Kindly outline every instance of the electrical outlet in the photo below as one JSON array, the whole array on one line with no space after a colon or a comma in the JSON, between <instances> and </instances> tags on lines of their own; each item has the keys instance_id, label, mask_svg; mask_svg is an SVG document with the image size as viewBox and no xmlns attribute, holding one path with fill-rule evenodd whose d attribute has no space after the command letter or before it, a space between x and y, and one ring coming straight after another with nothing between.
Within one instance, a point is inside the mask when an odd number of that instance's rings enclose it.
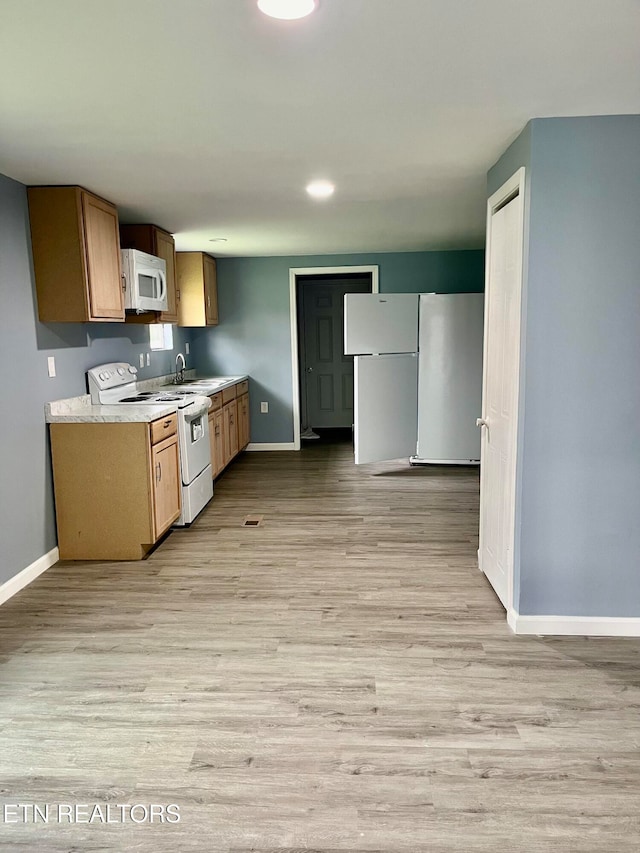
<instances>
[{"instance_id":1,"label":"electrical outlet","mask_svg":"<svg viewBox=\"0 0 640 853\"><path fill-rule=\"evenodd\" d=\"M47 358L48 374L49 377L52 378L56 377L56 372L55 357L51 356Z\"/></svg>"},{"instance_id":2,"label":"electrical outlet","mask_svg":"<svg viewBox=\"0 0 640 853\"><path fill-rule=\"evenodd\" d=\"M146 365L147 367L150 366L150 353L146 353Z\"/></svg>"},{"instance_id":3,"label":"electrical outlet","mask_svg":"<svg viewBox=\"0 0 640 853\"><path fill-rule=\"evenodd\" d=\"M139 365L141 368L144 367L144 353L140 353L139 356Z\"/></svg>"},{"instance_id":4,"label":"electrical outlet","mask_svg":"<svg viewBox=\"0 0 640 853\"><path fill-rule=\"evenodd\" d=\"M260 407L261 414L262 413L268 413L269 409L269 403L265 401L266 402L261 402Z\"/></svg>"},{"instance_id":5,"label":"electrical outlet","mask_svg":"<svg viewBox=\"0 0 640 853\"><path fill-rule=\"evenodd\" d=\"M185 342L185 351L186 355L189 355L190 353L190 344L187 342Z\"/></svg>"}]
</instances>

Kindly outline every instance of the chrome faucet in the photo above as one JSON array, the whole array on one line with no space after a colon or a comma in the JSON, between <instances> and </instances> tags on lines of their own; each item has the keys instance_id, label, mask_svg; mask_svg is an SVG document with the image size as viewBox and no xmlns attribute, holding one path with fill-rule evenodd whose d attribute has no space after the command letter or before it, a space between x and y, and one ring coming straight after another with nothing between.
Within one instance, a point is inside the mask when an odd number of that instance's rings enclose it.
<instances>
[{"instance_id":1,"label":"chrome faucet","mask_svg":"<svg viewBox=\"0 0 640 853\"><path fill-rule=\"evenodd\" d=\"M184 382L184 372L186 365L185 358L182 353L178 353L176 357L176 363L174 383L177 384ZM180 369L178 368L179 360L181 360L182 365Z\"/></svg>"}]
</instances>

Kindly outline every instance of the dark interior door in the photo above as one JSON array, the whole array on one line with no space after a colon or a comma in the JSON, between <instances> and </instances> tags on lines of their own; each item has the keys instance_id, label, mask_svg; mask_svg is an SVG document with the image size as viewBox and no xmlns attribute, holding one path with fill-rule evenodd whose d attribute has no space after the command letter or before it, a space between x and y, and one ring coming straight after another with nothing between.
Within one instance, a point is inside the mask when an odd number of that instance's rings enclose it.
<instances>
[{"instance_id":1,"label":"dark interior door","mask_svg":"<svg viewBox=\"0 0 640 853\"><path fill-rule=\"evenodd\" d=\"M371 292L371 276L367 274L346 278L324 277L306 278L298 282L300 313L300 335L301 403L303 427L331 428L350 427L353 423L353 357L344 355L343 306L345 293Z\"/></svg>"}]
</instances>

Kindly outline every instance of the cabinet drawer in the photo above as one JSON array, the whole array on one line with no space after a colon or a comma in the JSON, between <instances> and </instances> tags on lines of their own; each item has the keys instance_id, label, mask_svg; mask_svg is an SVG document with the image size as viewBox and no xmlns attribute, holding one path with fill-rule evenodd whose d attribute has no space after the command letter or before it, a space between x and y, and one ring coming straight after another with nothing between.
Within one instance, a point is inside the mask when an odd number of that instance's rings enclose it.
<instances>
[{"instance_id":1,"label":"cabinet drawer","mask_svg":"<svg viewBox=\"0 0 640 853\"><path fill-rule=\"evenodd\" d=\"M238 386L234 385L222 391L222 399L223 405L235 399L237 395L236 388Z\"/></svg>"},{"instance_id":2,"label":"cabinet drawer","mask_svg":"<svg viewBox=\"0 0 640 853\"><path fill-rule=\"evenodd\" d=\"M177 416L175 413L164 418L151 422L150 427L151 444L154 445L177 432Z\"/></svg>"},{"instance_id":3,"label":"cabinet drawer","mask_svg":"<svg viewBox=\"0 0 640 853\"><path fill-rule=\"evenodd\" d=\"M210 411L215 411L221 409L223 404L223 393L221 392L210 396L211 403L211 407Z\"/></svg>"},{"instance_id":4,"label":"cabinet drawer","mask_svg":"<svg viewBox=\"0 0 640 853\"><path fill-rule=\"evenodd\" d=\"M248 380L244 380L236 385L237 393L237 398L248 392L249 388L249 384Z\"/></svg>"}]
</instances>

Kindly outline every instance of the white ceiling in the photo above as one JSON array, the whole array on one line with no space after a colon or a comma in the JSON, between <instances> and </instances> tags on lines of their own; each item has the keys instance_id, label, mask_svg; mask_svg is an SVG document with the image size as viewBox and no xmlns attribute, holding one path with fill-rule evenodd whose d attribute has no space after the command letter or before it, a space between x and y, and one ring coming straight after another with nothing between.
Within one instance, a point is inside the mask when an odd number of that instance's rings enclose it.
<instances>
[{"instance_id":1,"label":"white ceiling","mask_svg":"<svg viewBox=\"0 0 640 853\"><path fill-rule=\"evenodd\" d=\"M322 0L316 14L299 22L277 22L259 14L254 0L2 0L0 26L0 171L25 183L81 184L118 204L123 222L152 221L175 233L178 249L202 249L217 255L261 255L469 248L483 245L485 173L532 116L640 113L640 2L629 0ZM303 188L311 178L331 178L338 187L332 200L318 204L307 197ZM208 242L218 236L229 238L224 244Z\"/></svg>"}]
</instances>

